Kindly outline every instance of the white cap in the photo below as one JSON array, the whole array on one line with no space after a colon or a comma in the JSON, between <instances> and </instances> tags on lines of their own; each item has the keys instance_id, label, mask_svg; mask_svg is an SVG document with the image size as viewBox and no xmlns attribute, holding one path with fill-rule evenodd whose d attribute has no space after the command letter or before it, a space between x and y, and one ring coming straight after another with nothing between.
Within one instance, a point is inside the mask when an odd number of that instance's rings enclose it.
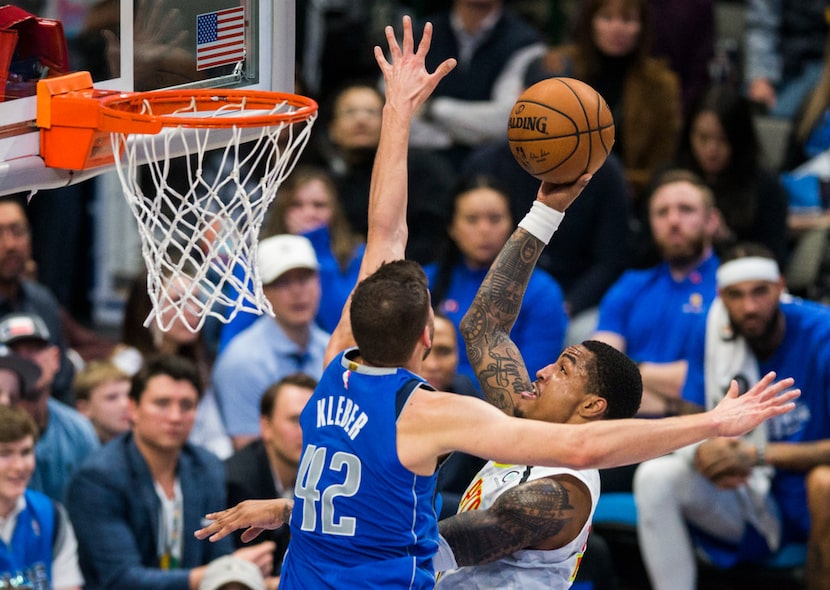
<instances>
[{"instance_id":1,"label":"white cap","mask_svg":"<svg viewBox=\"0 0 830 590\"><path fill-rule=\"evenodd\" d=\"M301 236L286 234L282 234L264 239L259 243L257 261L260 276L263 286L271 283L288 271L299 268L318 270L319 266L312 244L307 238Z\"/></svg>"},{"instance_id":2,"label":"white cap","mask_svg":"<svg viewBox=\"0 0 830 590\"><path fill-rule=\"evenodd\" d=\"M243 584L250 590L265 590L265 584L263 576L258 567L253 563L231 555L226 555L209 562L198 590L218 590L226 584L232 583Z\"/></svg>"}]
</instances>

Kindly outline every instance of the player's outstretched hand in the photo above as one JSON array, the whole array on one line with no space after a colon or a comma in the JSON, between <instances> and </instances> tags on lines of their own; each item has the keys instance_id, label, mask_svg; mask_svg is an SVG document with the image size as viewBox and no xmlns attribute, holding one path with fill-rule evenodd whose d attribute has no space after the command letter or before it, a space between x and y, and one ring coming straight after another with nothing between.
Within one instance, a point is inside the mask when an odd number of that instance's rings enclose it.
<instances>
[{"instance_id":1,"label":"player's outstretched hand","mask_svg":"<svg viewBox=\"0 0 830 590\"><path fill-rule=\"evenodd\" d=\"M592 178L591 174L584 174L574 182L569 184L555 184L543 181L537 193L537 199L549 207L563 213L573 201L575 201Z\"/></svg>"},{"instance_id":2,"label":"player's outstretched hand","mask_svg":"<svg viewBox=\"0 0 830 590\"><path fill-rule=\"evenodd\" d=\"M439 65L433 73L426 72L425 61L431 43L432 33L432 23L426 23L422 36L416 51L414 45L414 40L411 17L404 15L402 46L398 44L393 28L389 25L384 29L389 47L391 63L386 58L381 48L377 46L374 49L375 58L383 74L386 86L386 104L397 109L408 109L408 115L415 113L431 94L437 85L455 66L457 62L454 58L447 59Z\"/></svg>"},{"instance_id":3,"label":"player's outstretched hand","mask_svg":"<svg viewBox=\"0 0 830 590\"><path fill-rule=\"evenodd\" d=\"M795 406L794 401L800 394L800 389L791 389L795 382L791 377L775 382L776 372L769 372L747 392L739 396L739 387L737 382L733 380L726 395L721 401L710 413L717 419L718 435L723 436L740 436L750 431L768 419L791 411Z\"/></svg>"},{"instance_id":4,"label":"player's outstretched hand","mask_svg":"<svg viewBox=\"0 0 830 590\"><path fill-rule=\"evenodd\" d=\"M234 531L241 529L246 529L241 536L242 542L248 542L254 539L264 530L273 530L288 522L294 501L281 498L263 500L246 500L229 509L205 515L206 519L213 522L194 532L196 538L202 540L207 538L212 542L218 541Z\"/></svg>"}]
</instances>

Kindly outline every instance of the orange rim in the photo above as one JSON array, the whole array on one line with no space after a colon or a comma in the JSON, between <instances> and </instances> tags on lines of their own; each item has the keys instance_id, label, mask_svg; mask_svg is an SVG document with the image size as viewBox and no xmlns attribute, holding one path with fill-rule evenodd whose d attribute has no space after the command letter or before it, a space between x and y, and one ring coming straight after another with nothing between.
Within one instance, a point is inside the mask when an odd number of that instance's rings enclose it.
<instances>
[{"instance_id":1,"label":"orange rim","mask_svg":"<svg viewBox=\"0 0 830 590\"><path fill-rule=\"evenodd\" d=\"M100 112L109 124L105 126L112 131L130 132L135 130L135 125L144 125L168 127L219 128L238 127L263 127L295 123L306 120L317 112L318 106L313 99L296 94L276 92L245 90L190 89L116 94L100 99ZM280 106L292 107L289 111L262 114L262 111L270 111ZM213 116L200 116L201 113L213 113ZM195 115L185 114L189 112L200 113Z\"/></svg>"}]
</instances>

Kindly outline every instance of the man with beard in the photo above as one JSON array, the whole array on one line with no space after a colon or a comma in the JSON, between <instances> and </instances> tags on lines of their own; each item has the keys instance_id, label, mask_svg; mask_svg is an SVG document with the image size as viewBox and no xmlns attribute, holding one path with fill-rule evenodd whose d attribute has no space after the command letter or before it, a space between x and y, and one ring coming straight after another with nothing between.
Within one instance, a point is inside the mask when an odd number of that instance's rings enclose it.
<instances>
[{"instance_id":1,"label":"man with beard","mask_svg":"<svg viewBox=\"0 0 830 590\"><path fill-rule=\"evenodd\" d=\"M593 338L607 343L625 353L639 364L643 379L644 391L640 414L655 416L676 414L694 410L680 395L686 372L688 353L688 335L696 325L705 321L706 313L716 293L715 277L718 261L712 246L713 236L717 226L717 216L711 191L698 176L685 170L669 170L659 177L650 196L648 210L651 231L663 262L649 269L626 271L601 300L597 332Z\"/></svg>"},{"instance_id":2,"label":"man with beard","mask_svg":"<svg viewBox=\"0 0 830 590\"><path fill-rule=\"evenodd\" d=\"M689 358L689 372L683 391L684 398L709 406L722 396L724 381L752 382L753 375L771 370L793 376L803 393L792 413L775 418L743 438L715 438L641 465L636 472L634 489L639 518L638 535L651 584L654 589L695 590L696 579L694 544L702 545L715 565L727 568L737 562L762 559L788 543L807 543L807 590L830 590L830 407L830 307L788 296L773 254L763 246L743 243L726 254L717 274L718 297L713 303L704 328L689 336L697 353ZM713 552L713 542L718 541L719 551ZM696 531L690 535L687 523Z\"/></svg>"}]
</instances>

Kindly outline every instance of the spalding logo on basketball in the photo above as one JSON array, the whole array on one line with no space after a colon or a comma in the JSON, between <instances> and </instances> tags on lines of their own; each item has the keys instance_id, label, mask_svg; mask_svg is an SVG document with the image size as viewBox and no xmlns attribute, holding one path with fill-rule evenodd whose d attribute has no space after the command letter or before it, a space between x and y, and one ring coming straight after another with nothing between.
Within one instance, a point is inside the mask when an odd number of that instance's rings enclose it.
<instances>
[{"instance_id":1,"label":"spalding logo on basketball","mask_svg":"<svg viewBox=\"0 0 830 590\"><path fill-rule=\"evenodd\" d=\"M511 150L518 163L529 173L537 179L559 184L573 182L583 174L596 172L604 162L614 143L615 131L613 117L607 104L600 94L589 85L572 78L557 77L544 80L528 88L515 102L508 123L508 138Z\"/></svg>"}]
</instances>

